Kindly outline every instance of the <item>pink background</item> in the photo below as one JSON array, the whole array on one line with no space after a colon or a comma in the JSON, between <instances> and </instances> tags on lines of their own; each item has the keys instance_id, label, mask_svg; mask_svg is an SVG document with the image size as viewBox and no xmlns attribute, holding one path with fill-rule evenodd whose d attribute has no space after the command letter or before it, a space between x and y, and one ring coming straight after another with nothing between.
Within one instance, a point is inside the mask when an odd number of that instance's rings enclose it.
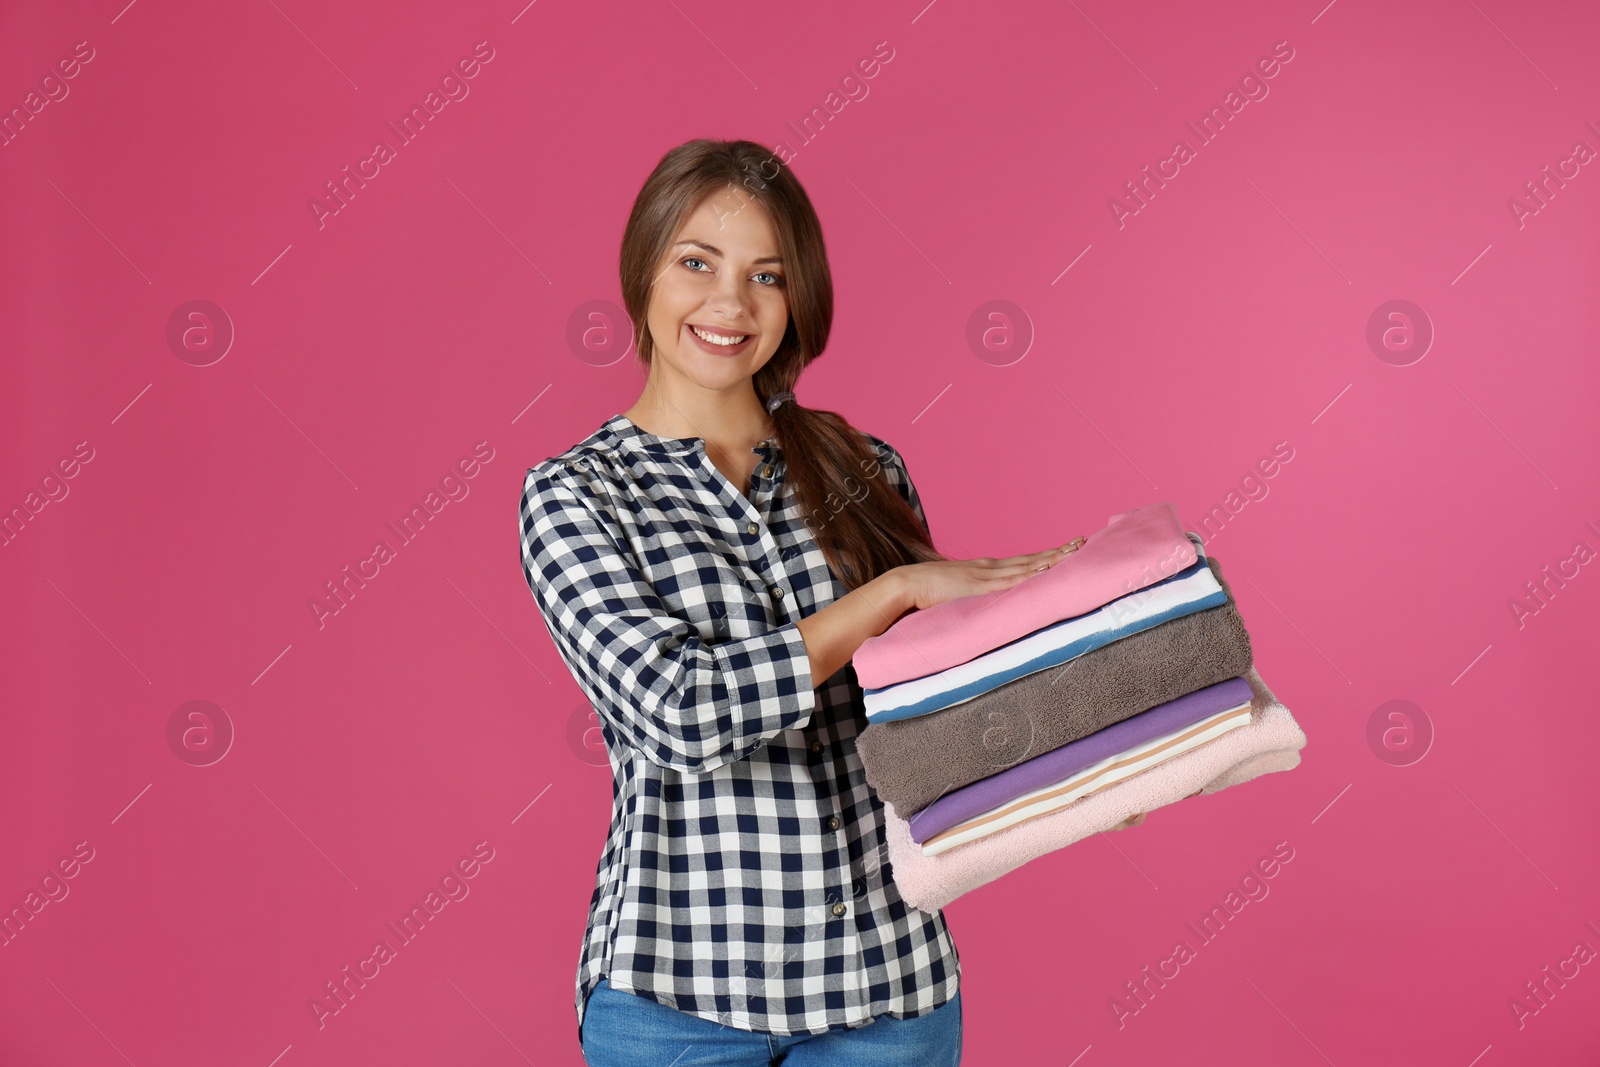
<instances>
[{"instance_id":1,"label":"pink background","mask_svg":"<svg viewBox=\"0 0 1600 1067\"><path fill-rule=\"evenodd\" d=\"M1582 142L1600 150L1600 13L1579 2L1110 4L827 4L788 9L733 3L210 3L7 4L0 29L0 104L9 114L81 40L94 55L0 150L4 361L0 507L59 493L0 544L4 698L0 906L17 908L82 841L93 856L0 952L0 1060L7 1064L577 1064L573 975L611 798L580 703L521 576L515 518L524 472L632 404L643 382L631 353L568 344L575 310L619 299L615 256L632 197L663 152L696 135L783 142L824 223L838 296L832 344L798 392L901 448L946 553L1006 555L1094 531L1113 513L1167 498L1227 568L1263 674L1310 736L1301 768L1154 813L1143 826L1060 851L957 901L946 911L962 955L968 1063L1590 1064L1600 1057L1600 966L1588 964L1519 1024L1510 1001L1584 943L1600 951L1596 567L1570 557L1600 549L1595 344L1600 165L1585 164L1520 224L1509 203ZM1281 840L1295 851L1270 888L1120 1029L1110 1003ZM415 941L320 1027L310 1002L481 841L492 857ZM321 227L308 204L481 41L493 56L424 130ZM1395 298L1419 305L1436 335L1425 356L1381 359L1365 338L1373 311ZM1282 40L1294 58L1203 148L1188 129ZM168 319L192 299L218 305L236 335L220 361L168 343ZM1390 700L1412 701L1435 735L1420 762L1368 740L1369 719ZM491 455L411 544L387 530L482 442ZM1182 137L1197 155L1120 228L1107 202ZM397 555L320 627L309 603L382 538ZM881 43L894 53L809 142L790 129ZM968 346L968 326L990 300L1012 301L1026 355ZM219 731L169 739L174 714L191 699L219 705ZM1248 477L1280 441L1294 454L1269 480ZM1524 585L1565 564L1569 578L1535 602ZM80 441L93 458L45 482Z\"/></svg>"}]
</instances>

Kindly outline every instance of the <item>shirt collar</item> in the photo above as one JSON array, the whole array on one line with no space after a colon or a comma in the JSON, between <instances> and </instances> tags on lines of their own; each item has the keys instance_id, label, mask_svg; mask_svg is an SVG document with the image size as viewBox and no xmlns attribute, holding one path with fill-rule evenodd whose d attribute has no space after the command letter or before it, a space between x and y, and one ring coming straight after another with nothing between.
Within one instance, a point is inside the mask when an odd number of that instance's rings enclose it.
<instances>
[{"instance_id":1,"label":"shirt collar","mask_svg":"<svg viewBox=\"0 0 1600 1067\"><path fill-rule=\"evenodd\" d=\"M654 454L676 456L704 450L705 441L702 437L679 438L666 438L644 431L620 412L610 417L603 425L604 429L620 441ZM767 449L774 453L779 453L779 446L774 439L770 438L758 443L753 450Z\"/></svg>"}]
</instances>

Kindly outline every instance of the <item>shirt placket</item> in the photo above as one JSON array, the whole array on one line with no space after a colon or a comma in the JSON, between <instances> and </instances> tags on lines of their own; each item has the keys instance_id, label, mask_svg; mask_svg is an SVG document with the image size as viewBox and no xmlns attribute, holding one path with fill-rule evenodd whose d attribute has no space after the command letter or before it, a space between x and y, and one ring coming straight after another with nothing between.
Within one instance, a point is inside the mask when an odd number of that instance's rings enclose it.
<instances>
[{"instance_id":1,"label":"shirt placket","mask_svg":"<svg viewBox=\"0 0 1600 1067\"><path fill-rule=\"evenodd\" d=\"M763 458L753 472L750 497L737 491L708 458L701 443L697 450L702 475L713 486L741 528L747 564L759 574L755 582L766 586L779 626L799 618L799 607L783 565L783 557L766 519L776 499L783 463L769 442L762 442L751 449ZM814 831L823 835L824 885L819 904L806 907L807 923L819 923L826 954L853 962L841 974L847 1024L864 1023L870 1015L870 991L866 985L861 943L858 934L849 853L842 837L846 831L842 819L835 813L820 813ZM833 748L816 739L809 748L815 767L814 778L826 783L822 793L836 807L838 791L835 775L840 769Z\"/></svg>"},{"instance_id":2,"label":"shirt placket","mask_svg":"<svg viewBox=\"0 0 1600 1067\"><path fill-rule=\"evenodd\" d=\"M780 566L773 566L774 561L781 562L776 541L768 527L765 511L773 498L779 462L765 441L751 449L764 457L752 478L753 500L738 492L708 458L702 441L695 450L702 478L710 484L737 524L745 562L757 575L750 583L765 589L772 603L777 626L797 620L798 610L791 584Z\"/></svg>"}]
</instances>

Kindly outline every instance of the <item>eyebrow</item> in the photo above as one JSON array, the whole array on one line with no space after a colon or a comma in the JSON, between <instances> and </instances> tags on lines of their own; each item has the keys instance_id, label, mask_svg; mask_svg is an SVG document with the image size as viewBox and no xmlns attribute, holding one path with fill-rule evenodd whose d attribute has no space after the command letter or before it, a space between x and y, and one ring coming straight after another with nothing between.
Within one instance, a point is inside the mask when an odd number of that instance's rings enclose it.
<instances>
[{"instance_id":1,"label":"eyebrow","mask_svg":"<svg viewBox=\"0 0 1600 1067\"><path fill-rule=\"evenodd\" d=\"M703 241L691 239L675 243L674 248L689 245L695 245L719 257L726 258L724 252L715 246ZM754 264L766 264L770 263L783 264L782 256L769 256L754 260Z\"/></svg>"}]
</instances>

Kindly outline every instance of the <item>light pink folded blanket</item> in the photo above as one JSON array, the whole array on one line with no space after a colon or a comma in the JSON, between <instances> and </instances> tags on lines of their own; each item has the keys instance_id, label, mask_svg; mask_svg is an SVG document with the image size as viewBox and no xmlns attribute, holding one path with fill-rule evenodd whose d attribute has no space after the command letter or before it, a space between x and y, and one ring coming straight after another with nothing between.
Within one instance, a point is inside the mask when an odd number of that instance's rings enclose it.
<instances>
[{"instance_id":1,"label":"light pink folded blanket","mask_svg":"<svg viewBox=\"0 0 1600 1067\"><path fill-rule=\"evenodd\" d=\"M951 600L905 615L882 634L864 641L851 660L862 688L882 688L957 666L1054 623L1081 615L1174 575L1197 561L1197 549L1182 529L1171 502L1159 502L1112 516L1105 528L1087 536L1081 546L1048 569L1004 590Z\"/></svg>"},{"instance_id":2,"label":"light pink folded blanket","mask_svg":"<svg viewBox=\"0 0 1600 1067\"><path fill-rule=\"evenodd\" d=\"M885 804L888 854L894 880L903 899L915 908L934 913L960 896L998 878L1032 860L1110 828L1135 813L1151 811L1201 792L1212 793L1268 773L1296 768L1307 738L1286 707L1278 702L1253 667L1245 674L1253 693L1251 722L1203 745L1077 801L1067 807L929 857L912 839L908 823Z\"/></svg>"}]
</instances>

